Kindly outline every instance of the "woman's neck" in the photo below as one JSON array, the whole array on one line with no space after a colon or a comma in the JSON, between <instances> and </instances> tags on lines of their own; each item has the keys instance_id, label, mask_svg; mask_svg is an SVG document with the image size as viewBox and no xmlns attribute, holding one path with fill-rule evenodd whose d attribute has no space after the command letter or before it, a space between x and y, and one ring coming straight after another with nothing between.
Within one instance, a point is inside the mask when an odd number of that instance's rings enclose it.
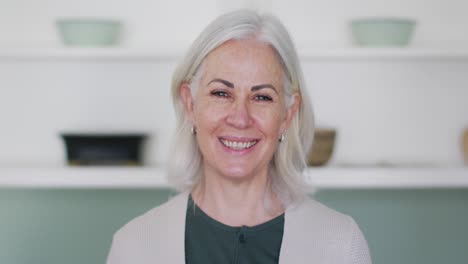
<instances>
[{"instance_id":1,"label":"woman's neck","mask_svg":"<svg viewBox=\"0 0 468 264\"><path fill-rule=\"evenodd\" d=\"M220 222L230 226L254 226L268 221L278 216L284 212L283 206L271 189L267 174L259 175L250 179L240 180L227 179L219 176L208 173L204 175L203 179L198 186L195 187L192 193L192 197L194 201L206 214Z\"/></svg>"}]
</instances>

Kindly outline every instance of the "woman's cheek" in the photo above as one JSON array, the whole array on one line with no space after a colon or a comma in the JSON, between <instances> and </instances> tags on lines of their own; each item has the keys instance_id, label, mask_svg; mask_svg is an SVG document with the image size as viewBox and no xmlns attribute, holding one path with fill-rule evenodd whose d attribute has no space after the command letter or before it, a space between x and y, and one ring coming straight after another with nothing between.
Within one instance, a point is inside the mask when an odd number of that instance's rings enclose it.
<instances>
[{"instance_id":1,"label":"woman's cheek","mask_svg":"<svg viewBox=\"0 0 468 264\"><path fill-rule=\"evenodd\" d=\"M257 107L254 112L253 110L252 112L255 119L259 120L263 123L268 123L272 125L278 123L282 120L282 116L285 115L280 111L276 109L269 107Z\"/></svg>"},{"instance_id":2,"label":"woman's cheek","mask_svg":"<svg viewBox=\"0 0 468 264\"><path fill-rule=\"evenodd\" d=\"M206 104L199 108L198 115L199 122L200 121L204 123L208 126L212 126L216 125L217 122L223 118L223 115L226 115L227 111L228 111L226 106L222 104L210 103L207 102Z\"/></svg>"}]
</instances>

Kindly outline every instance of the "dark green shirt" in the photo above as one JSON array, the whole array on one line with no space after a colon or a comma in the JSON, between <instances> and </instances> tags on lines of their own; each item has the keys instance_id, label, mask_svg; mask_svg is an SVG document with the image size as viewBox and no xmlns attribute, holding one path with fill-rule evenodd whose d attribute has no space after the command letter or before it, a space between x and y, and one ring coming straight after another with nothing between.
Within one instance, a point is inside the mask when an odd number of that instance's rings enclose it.
<instances>
[{"instance_id":1,"label":"dark green shirt","mask_svg":"<svg viewBox=\"0 0 468 264\"><path fill-rule=\"evenodd\" d=\"M254 264L269 264L278 263L283 234L284 224L284 214L262 224L251 227L244 226L240 227L234 227L223 224L210 217L205 213L195 204L190 196L188 202L186 218L185 241L185 246L186 264Z\"/></svg>"}]
</instances>

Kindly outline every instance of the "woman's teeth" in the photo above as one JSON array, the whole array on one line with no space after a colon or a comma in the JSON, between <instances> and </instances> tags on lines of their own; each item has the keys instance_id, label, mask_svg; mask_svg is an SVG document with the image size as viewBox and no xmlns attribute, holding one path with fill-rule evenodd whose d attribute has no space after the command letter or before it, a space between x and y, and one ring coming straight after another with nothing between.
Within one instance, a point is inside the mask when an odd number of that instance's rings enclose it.
<instances>
[{"instance_id":1,"label":"woman's teeth","mask_svg":"<svg viewBox=\"0 0 468 264\"><path fill-rule=\"evenodd\" d=\"M256 144L257 142L256 140L248 142L240 142L230 141L223 139L220 140L226 147L231 148L236 150L240 150L249 148Z\"/></svg>"}]
</instances>

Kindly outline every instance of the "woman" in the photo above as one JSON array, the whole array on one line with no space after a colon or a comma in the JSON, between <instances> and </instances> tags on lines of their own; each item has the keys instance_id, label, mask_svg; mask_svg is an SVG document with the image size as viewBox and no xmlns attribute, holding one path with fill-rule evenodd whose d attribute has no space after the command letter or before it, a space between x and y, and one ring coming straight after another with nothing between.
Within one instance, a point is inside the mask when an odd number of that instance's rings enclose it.
<instances>
[{"instance_id":1,"label":"woman","mask_svg":"<svg viewBox=\"0 0 468 264\"><path fill-rule=\"evenodd\" d=\"M309 149L313 132L313 118L298 59L292 42L285 28L275 17L259 15L252 11L242 10L223 15L214 21L202 32L176 70L172 81L172 93L178 120L178 127L170 170L170 179L182 193L162 205L131 221L115 234L107 264L140 263L371 263L365 238L352 218L332 210L307 197L302 173L306 167L305 159Z\"/></svg>"}]
</instances>

